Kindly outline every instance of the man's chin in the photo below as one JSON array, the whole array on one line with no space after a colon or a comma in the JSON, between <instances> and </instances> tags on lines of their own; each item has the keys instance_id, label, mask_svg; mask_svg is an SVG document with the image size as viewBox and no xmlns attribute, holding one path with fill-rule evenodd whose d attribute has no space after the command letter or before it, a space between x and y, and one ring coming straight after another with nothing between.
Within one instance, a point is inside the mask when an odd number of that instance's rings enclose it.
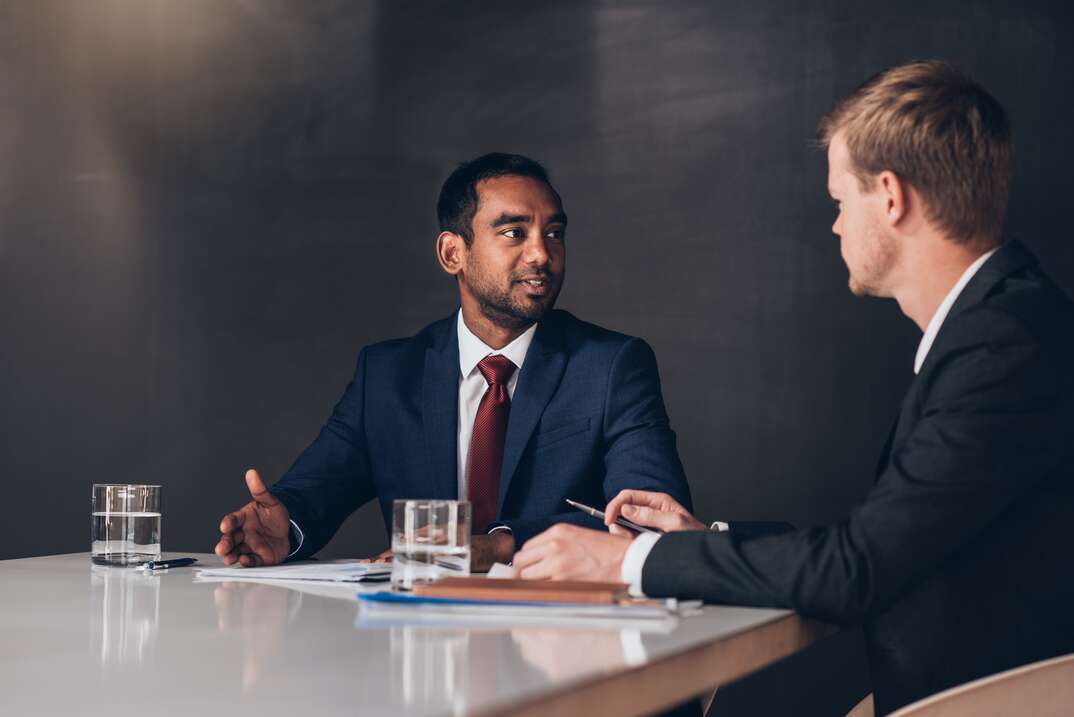
<instances>
[{"instance_id":1,"label":"man's chin","mask_svg":"<svg viewBox=\"0 0 1074 717\"><path fill-rule=\"evenodd\" d=\"M848 281L848 287L852 294L857 297L869 297L884 298L886 295L881 292L880 288L874 285L863 282L851 276Z\"/></svg>"},{"instance_id":2,"label":"man's chin","mask_svg":"<svg viewBox=\"0 0 1074 717\"><path fill-rule=\"evenodd\" d=\"M513 313L520 322L527 326L540 321L551 309L554 304L554 297L542 301L530 300L523 305L514 307Z\"/></svg>"},{"instance_id":3,"label":"man's chin","mask_svg":"<svg viewBox=\"0 0 1074 717\"><path fill-rule=\"evenodd\" d=\"M553 308L559 293L558 286L543 295L535 295L522 288L521 295L516 293L512 298L510 312L521 318L525 318L529 323L537 322L549 311Z\"/></svg>"},{"instance_id":4,"label":"man's chin","mask_svg":"<svg viewBox=\"0 0 1074 717\"><path fill-rule=\"evenodd\" d=\"M485 304L482 311L488 319L495 324L504 328L519 329L527 327L540 321L555 304L555 296L539 301L530 298L522 302L514 302L509 306Z\"/></svg>"},{"instance_id":5,"label":"man's chin","mask_svg":"<svg viewBox=\"0 0 1074 717\"><path fill-rule=\"evenodd\" d=\"M854 296L859 297L868 297L884 299L889 299L894 297L891 287L887 283L877 279L870 283L866 283L851 276L848 282L849 289Z\"/></svg>"}]
</instances>

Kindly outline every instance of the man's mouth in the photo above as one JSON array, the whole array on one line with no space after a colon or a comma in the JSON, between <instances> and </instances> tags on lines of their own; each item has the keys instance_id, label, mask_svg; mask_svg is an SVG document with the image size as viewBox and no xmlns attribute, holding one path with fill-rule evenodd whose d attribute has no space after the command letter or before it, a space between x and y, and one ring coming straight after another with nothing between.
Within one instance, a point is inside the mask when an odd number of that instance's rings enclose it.
<instances>
[{"instance_id":1,"label":"man's mouth","mask_svg":"<svg viewBox=\"0 0 1074 717\"><path fill-rule=\"evenodd\" d=\"M549 278L543 277L532 277L518 280L517 283L521 284L531 295L543 295L549 293L551 286L551 282Z\"/></svg>"}]
</instances>

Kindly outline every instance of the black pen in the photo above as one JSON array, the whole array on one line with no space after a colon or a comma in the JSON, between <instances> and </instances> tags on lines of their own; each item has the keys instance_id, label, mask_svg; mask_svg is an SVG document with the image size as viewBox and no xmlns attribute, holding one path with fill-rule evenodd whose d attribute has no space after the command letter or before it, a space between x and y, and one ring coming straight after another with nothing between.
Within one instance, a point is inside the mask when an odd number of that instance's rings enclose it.
<instances>
[{"instance_id":1,"label":"black pen","mask_svg":"<svg viewBox=\"0 0 1074 717\"><path fill-rule=\"evenodd\" d=\"M139 566L139 569L150 571L166 570L172 568L187 566L197 562L197 558L186 557L166 560L149 561Z\"/></svg>"},{"instance_id":2,"label":"black pen","mask_svg":"<svg viewBox=\"0 0 1074 717\"><path fill-rule=\"evenodd\" d=\"M615 522L619 525L637 532L662 534L665 532L658 529L646 527L632 522L620 516L616 518ZM605 513L597 509L566 498L566 502L571 506L594 517L605 520Z\"/></svg>"}]
</instances>

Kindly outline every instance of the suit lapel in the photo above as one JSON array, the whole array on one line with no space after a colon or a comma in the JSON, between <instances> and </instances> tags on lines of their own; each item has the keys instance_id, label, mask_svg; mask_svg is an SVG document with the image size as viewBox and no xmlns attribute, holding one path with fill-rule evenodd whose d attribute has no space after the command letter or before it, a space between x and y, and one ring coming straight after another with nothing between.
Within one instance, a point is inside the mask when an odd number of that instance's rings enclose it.
<instances>
[{"instance_id":1,"label":"suit lapel","mask_svg":"<svg viewBox=\"0 0 1074 717\"><path fill-rule=\"evenodd\" d=\"M1003 244L980 268L961 291L944 320L933 342L933 348L939 343L945 329L954 317L984 300L997 284L1009 275L1023 268L1036 264L1036 259L1019 241L1013 240ZM925 361L922 365L920 373L924 373L938 354L931 348Z\"/></svg>"},{"instance_id":2,"label":"suit lapel","mask_svg":"<svg viewBox=\"0 0 1074 717\"><path fill-rule=\"evenodd\" d=\"M558 386L564 372L567 358L566 352L562 345L562 333L557 323L550 315L549 320L539 324L519 375L511 405L505 442L499 492L499 509L501 510L511 482L523 452L545 408Z\"/></svg>"},{"instance_id":3,"label":"suit lapel","mask_svg":"<svg viewBox=\"0 0 1074 717\"><path fill-rule=\"evenodd\" d=\"M434 346L427 348L425 358L422 397L424 434L428 463L428 473L435 498L457 498L457 436L459 377L459 355L457 331L455 321L445 321L446 330Z\"/></svg>"},{"instance_id":4,"label":"suit lapel","mask_svg":"<svg viewBox=\"0 0 1074 717\"><path fill-rule=\"evenodd\" d=\"M1000 281L1013 272L1036 263L1036 259L1018 240L1012 240L1002 245L981 267L960 293L949 313L948 319L984 300L988 294Z\"/></svg>"}]
</instances>

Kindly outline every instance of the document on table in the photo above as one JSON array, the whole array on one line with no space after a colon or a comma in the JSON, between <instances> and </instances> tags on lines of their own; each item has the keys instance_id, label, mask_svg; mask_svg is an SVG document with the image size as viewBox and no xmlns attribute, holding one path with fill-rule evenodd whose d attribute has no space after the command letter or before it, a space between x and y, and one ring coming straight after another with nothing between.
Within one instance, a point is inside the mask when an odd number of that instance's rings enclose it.
<instances>
[{"instance_id":1,"label":"document on table","mask_svg":"<svg viewBox=\"0 0 1074 717\"><path fill-rule=\"evenodd\" d=\"M672 604L620 605L525 603L506 601L470 601L381 592L376 594L358 593L359 609L355 624L359 629L380 628L416 624L441 627L548 626L619 630L629 628L644 632L667 633L674 628L682 614Z\"/></svg>"},{"instance_id":2,"label":"document on table","mask_svg":"<svg viewBox=\"0 0 1074 717\"><path fill-rule=\"evenodd\" d=\"M391 577L391 563L341 563L305 562L266 567L254 568L237 566L214 568L203 568L197 571L197 578L205 580L251 580L306 581L344 583L385 581Z\"/></svg>"},{"instance_id":3,"label":"document on table","mask_svg":"<svg viewBox=\"0 0 1074 717\"><path fill-rule=\"evenodd\" d=\"M663 601L650 601L621 604L597 604L496 600L465 599L416 595L404 593L379 593L375 594L361 594L357 596L364 607L372 609L389 609L402 608L412 611L422 611L444 613L489 615L497 614L516 615L529 613L545 616L573 616L595 618L663 619L675 613L676 603Z\"/></svg>"}]
</instances>

